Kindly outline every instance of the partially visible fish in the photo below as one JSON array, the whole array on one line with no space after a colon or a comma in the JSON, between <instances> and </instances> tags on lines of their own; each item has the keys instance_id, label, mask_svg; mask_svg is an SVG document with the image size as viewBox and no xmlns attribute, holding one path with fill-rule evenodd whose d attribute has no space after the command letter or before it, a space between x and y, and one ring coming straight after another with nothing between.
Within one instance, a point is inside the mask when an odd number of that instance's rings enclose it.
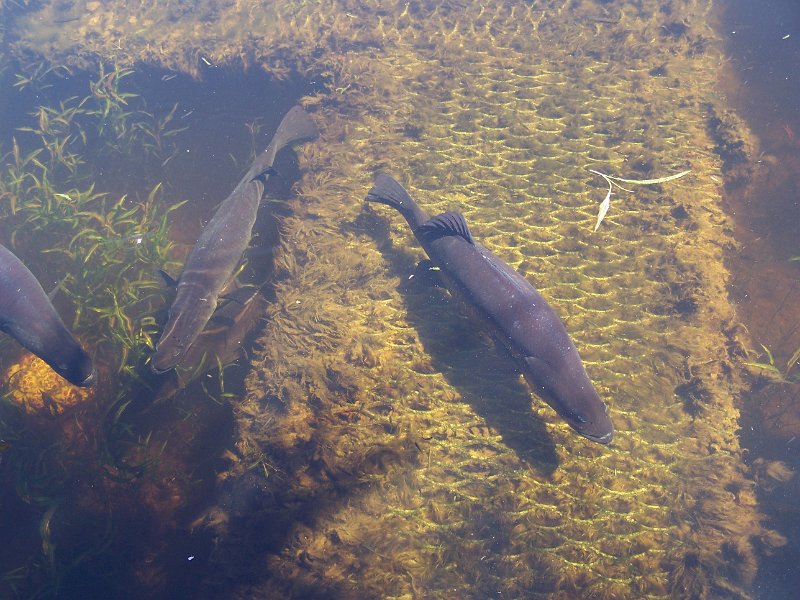
<instances>
[{"instance_id":1,"label":"partially visible fish","mask_svg":"<svg viewBox=\"0 0 800 600\"><path fill-rule=\"evenodd\" d=\"M169 317L151 362L151 369L156 373L164 373L180 364L194 341L203 330L216 309L221 290L226 286L250 241L266 180L273 171L272 167L277 152L290 144L316 138L320 132L311 118L301 107L295 106L286 114L268 146L255 160L245 175L230 194L222 203L209 223L205 227L187 260L183 271L177 282L177 294L169 310Z\"/></svg>"},{"instance_id":2,"label":"partially visible fish","mask_svg":"<svg viewBox=\"0 0 800 600\"><path fill-rule=\"evenodd\" d=\"M614 429L606 406L591 383L578 353L561 320L547 302L526 279L483 246L473 239L463 215L449 211L430 219L399 183L386 174L379 174L366 200L390 205L402 214L433 263L440 271L441 278L449 290L475 313L510 351L529 384L572 428L590 440L605 444L612 440Z\"/></svg>"},{"instance_id":3,"label":"partially visible fish","mask_svg":"<svg viewBox=\"0 0 800 600\"><path fill-rule=\"evenodd\" d=\"M25 265L7 248L0 244L0 329L14 338L23 346L47 363L55 372L74 385L88 387L94 384L97 376L92 361L65 326L39 282Z\"/></svg>"},{"instance_id":4,"label":"partially visible fish","mask_svg":"<svg viewBox=\"0 0 800 600\"><path fill-rule=\"evenodd\" d=\"M166 379L160 382L155 393L154 403L158 403L170 398L205 374L231 363L244 355L244 344L248 337L254 330L262 319L268 303L261 291L253 290L252 294L241 301L232 300L218 309L204 330L196 339L184 356L179 367L173 370Z\"/></svg>"}]
</instances>

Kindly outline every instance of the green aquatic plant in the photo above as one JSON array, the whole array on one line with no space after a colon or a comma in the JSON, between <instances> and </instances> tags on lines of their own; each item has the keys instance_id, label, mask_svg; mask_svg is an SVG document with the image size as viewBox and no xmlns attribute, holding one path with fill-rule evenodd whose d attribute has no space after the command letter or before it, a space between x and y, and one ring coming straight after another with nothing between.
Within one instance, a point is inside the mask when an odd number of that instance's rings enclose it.
<instances>
[{"instance_id":1,"label":"green aquatic plant","mask_svg":"<svg viewBox=\"0 0 800 600\"><path fill-rule=\"evenodd\" d=\"M168 444L169 438L156 443L152 430L140 434L135 425L135 418L128 414L134 399L130 394L120 398L109 406L103 418L105 432L100 441L99 453L100 463L104 476L115 482L128 482L142 477L159 465Z\"/></svg>"},{"instance_id":2,"label":"green aquatic plant","mask_svg":"<svg viewBox=\"0 0 800 600\"><path fill-rule=\"evenodd\" d=\"M56 100L51 106L41 105L32 115L36 124L17 128L21 133L36 135L39 145L26 141L26 152L14 137L0 184L0 206L14 216L7 225L12 245L32 243L44 234L53 243L42 251L52 256L67 275L63 288L74 308L73 327L80 333L84 328L90 341L119 348L119 365L125 365L130 347L151 343L145 331L154 331L153 319L138 318L136 327L129 310L151 311L161 290L154 271L168 263L172 246L168 237L168 217L180 204L164 208L163 185L159 182L154 184L146 198L140 201L134 194L115 198L107 192L97 191L85 160L86 152L102 153L110 145L120 151L136 149L161 161L167 149L166 141L182 130L170 126L177 104L166 115L158 117L146 111L138 95L126 89L124 83L133 70L101 65L96 78L88 83L90 95ZM32 74L18 77L19 88L34 84L39 89L48 89L48 75L57 70L39 65L29 70ZM101 323L101 327L87 326L87 315Z\"/></svg>"},{"instance_id":3,"label":"green aquatic plant","mask_svg":"<svg viewBox=\"0 0 800 600\"><path fill-rule=\"evenodd\" d=\"M165 160L162 166L174 155L174 150L168 147L169 139L186 130L188 127L172 127L171 125L178 107L177 102L167 114L161 117L143 110L140 113L140 119L134 124L133 129L141 135L141 145L145 152L160 159L169 152L173 152Z\"/></svg>"},{"instance_id":4,"label":"green aquatic plant","mask_svg":"<svg viewBox=\"0 0 800 600\"><path fill-rule=\"evenodd\" d=\"M71 504L81 488L75 481L92 481L92 487L110 495L143 477L157 477L170 436L159 435L140 415L142 402L151 392L144 368L159 329L155 315L165 306L164 287L157 274L157 269L177 270L170 233L170 219L183 202L172 202L161 180L136 179L137 187L120 194L113 190L113 177L107 177L98 185L93 167L107 160L108 155L134 156L145 172L155 172L173 150L173 142L181 130L174 125L177 104L165 113L147 110L143 99L128 88L131 72L114 67L100 70L85 96L56 97L58 70L36 67L31 74L18 77L16 88L30 94L36 88L39 103L13 137L0 162L0 226L3 241L23 256L35 272L63 273L56 300L61 315L94 358L102 377L91 398L67 412L43 411L35 416L25 415L9 398L0 403L0 437L12 446L2 457L17 500L38 512L40 544L44 555L24 565L24 580L19 578L19 564L12 564L0 578L0 596L17 589L26 597L58 590L69 571L109 546L115 526L104 504L85 509L107 520L107 530L90 531L71 555L63 537L77 534L71 513L58 509Z\"/></svg>"},{"instance_id":5,"label":"green aquatic plant","mask_svg":"<svg viewBox=\"0 0 800 600\"><path fill-rule=\"evenodd\" d=\"M21 72L15 74L16 82L12 85L19 90L23 90L30 87L39 90L43 90L52 87L51 79L51 75L66 76L73 74L67 66L58 64L54 65L50 64L46 61L40 61L35 63L29 64L23 67Z\"/></svg>"},{"instance_id":6,"label":"green aquatic plant","mask_svg":"<svg viewBox=\"0 0 800 600\"><path fill-rule=\"evenodd\" d=\"M745 362L745 365L758 369L765 374L768 379L776 383L796 383L800 382L800 374L795 369L800 363L800 347L798 347L783 367L778 365L773 354L767 346L760 344L766 356L766 362L762 361L751 361Z\"/></svg>"}]
</instances>

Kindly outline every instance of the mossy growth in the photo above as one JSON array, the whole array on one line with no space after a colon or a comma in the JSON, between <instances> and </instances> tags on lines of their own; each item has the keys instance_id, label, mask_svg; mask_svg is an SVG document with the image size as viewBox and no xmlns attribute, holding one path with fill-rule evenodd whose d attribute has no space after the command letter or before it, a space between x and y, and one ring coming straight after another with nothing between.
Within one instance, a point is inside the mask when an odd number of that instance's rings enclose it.
<instances>
[{"instance_id":1,"label":"mossy growth","mask_svg":"<svg viewBox=\"0 0 800 600\"><path fill-rule=\"evenodd\" d=\"M93 14L61 28L42 52L63 58L121 57L129 64L145 61L200 76L237 61L262 65L281 76L326 64L331 92L312 100L327 129L321 140L300 151L308 171L299 188L298 212L283 224L287 248L277 259L288 275L278 284L267 327L256 348L245 398L235 405L236 445L222 466L219 504L205 518L216 544L206 580L207 596L310 597L485 597L498 595L537 598L739 597L753 573L753 541L766 535L758 510L727 489L747 489L733 401L741 385L723 372L726 355L719 324L735 318L726 300L726 271L720 252L728 238L714 180L721 169L705 111L721 59L706 21L709 2L693 0L662 1L501 3L388 3L382 0L262 3L250 12L235 3L170 20L162 4L116 6L92 2ZM401 220L376 211L358 221L370 177L377 169L393 171L431 213L454 208L463 211L476 238L532 280L562 315L610 409L619 433L612 448L598 449L576 439L518 380L486 359L497 352L478 343L444 301L406 292L403 284L421 253ZM697 176L679 192L693 229L677 228L662 191L646 189L611 215L595 237L584 234L595 220L597 198L587 168L638 179L690 167ZM58 17L60 3L51 3L20 25L20 47L40 43L52 28L25 33ZM682 271L698 274L692 295L700 308L689 318L671 307ZM710 394L688 406L675 395L684 363ZM647 269L665 255L687 269ZM665 36L678 18L689 27ZM709 44L692 44L702 34Z\"/></svg>"}]
</instances>

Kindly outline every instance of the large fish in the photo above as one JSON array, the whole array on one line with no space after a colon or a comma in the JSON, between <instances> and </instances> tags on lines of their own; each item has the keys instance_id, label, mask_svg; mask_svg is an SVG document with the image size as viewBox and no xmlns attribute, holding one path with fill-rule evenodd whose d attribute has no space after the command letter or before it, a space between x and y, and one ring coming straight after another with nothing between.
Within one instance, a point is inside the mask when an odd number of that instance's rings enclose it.
<instances>
[{"instance_id":1,"label":"large fish","mask_svg":"<svg viewBox=\"0 0 800 600\"><path fill-rule=\"evenodd\" d=\"M245 354L245 343L248 337L264 319L264 312L269 304L262 291L254 290L240 301L231 301L218 309L208 325L189 348L179 367L170 372L168 376L160 376L153 402L157 404L174 396L202 376L217 369L228 365Z\"/></svg>"},{"instance_id":2,"label":"large fish","mask_svg":"<svg viewBox=\"0 0 800 600\"><path fill-rule=\"evenodd\" d=\"M23 346L43 360L61 376L74 385L88 387L95 383L96 373L92 361L65 326L39 282L30 271L11 251L0 244L0 329L14 338Z\"/></svg>"},{"instance_id":3,"label":"large fish","mask_svg":"<svg viewBox=\"0 0 800 600\"><path fill-rule=\"evenodd\" d=\"M592 441L607 444L612 440L614 432L607 408L592 385L578 353L561 320L547 302L525 278L472 238L463 214L448 211L430 219L399 183L386 174L379 174L366 200L388 205L398 210L405 218L434 265L439 269L442 280L449 290L490 326L495 335L510 351L530 385L572 428Z\"/></svg>"},{"instance_id":4,"label":"large fish","mask_svg":"<svg viewBox=\"0 0 800 600\"><path fill-rule=\"evenodd\" d=\"M273 172L272 167L276 154L283 148L293 143L315 138L320 133L309 115L300 106L295 106L285 115L267 148L260 154L229 196L224 200L202 232L190 254L177 284L176 296L169 310L169 317L151 362L151 369L156 373L164 373L180 364L189 348L204 328L216 309L221 290L226 286L249 243L267 177Z\"/></svg>"}]
</instances>

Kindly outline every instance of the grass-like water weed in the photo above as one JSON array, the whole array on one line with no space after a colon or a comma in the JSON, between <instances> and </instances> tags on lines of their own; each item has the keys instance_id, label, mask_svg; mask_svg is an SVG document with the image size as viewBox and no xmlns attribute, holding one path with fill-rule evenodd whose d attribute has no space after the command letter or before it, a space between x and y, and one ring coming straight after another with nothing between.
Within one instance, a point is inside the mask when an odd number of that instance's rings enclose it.
<instances>
[{"instance_id":1,"label":"grass-like water weed","mask_svg":"<svg viewBox=\"0 0 800 600\"><path fill-rule=\"evenodd\" d=\"M779 366L769 348L761 343L761 346L766 356L766 362L762 361L751 361L745 362L746 365L758 369L771 381L778 383L796 383L800 382L800 374L795 369L800 362L800 349L798 347L783 367Z\"/></svg>"},{"instance_id":2,"label":"grass-like water weed","mask_svg":"<svg viewBox=\"0 0 800 600\"><path fill-rule=\"evenodd\" d=\"M69 70L38 64L18 75L15 87L25 93L36 90L40 104L16 133L0 162L0 207L2 239L40 275L62 279L56 302L59 312L94 358L102 377L92 397L67 409L51 410L47 401L41 411L26 415L9 392L4 400L0 417L0 437L10 443L4 472L13 479L16 501L39 512L39 537L45 560L26 567L27 583L20 582L16 566L0 576L0 595L20 585L30 595L58 590L63 575L108 545L113 527L108 516L106 531L92 531L71 558L59 552L60 536L74 536L73 514L60 508L70 502L86 511L102 511L102 502L89 509L71 496L81 493L77 481L88 481L109 493L113 486L129 483L157 469L169 438L157 438L132 409L149 391L139 371L153 347L158 328L154 315L165 303L157 268L176 270L169 233L170 217L182 202L170 202L161 181L150 181L148 187L122 194L96 186L93 166L109 155L134 156L157 169L172 150L171 142L180 130L173 123L177 105L163 115L147 111L143 98L126 87L131 70L102 66L84 96L56 97L57 82Z\"/></svg>"}]
</instances>

